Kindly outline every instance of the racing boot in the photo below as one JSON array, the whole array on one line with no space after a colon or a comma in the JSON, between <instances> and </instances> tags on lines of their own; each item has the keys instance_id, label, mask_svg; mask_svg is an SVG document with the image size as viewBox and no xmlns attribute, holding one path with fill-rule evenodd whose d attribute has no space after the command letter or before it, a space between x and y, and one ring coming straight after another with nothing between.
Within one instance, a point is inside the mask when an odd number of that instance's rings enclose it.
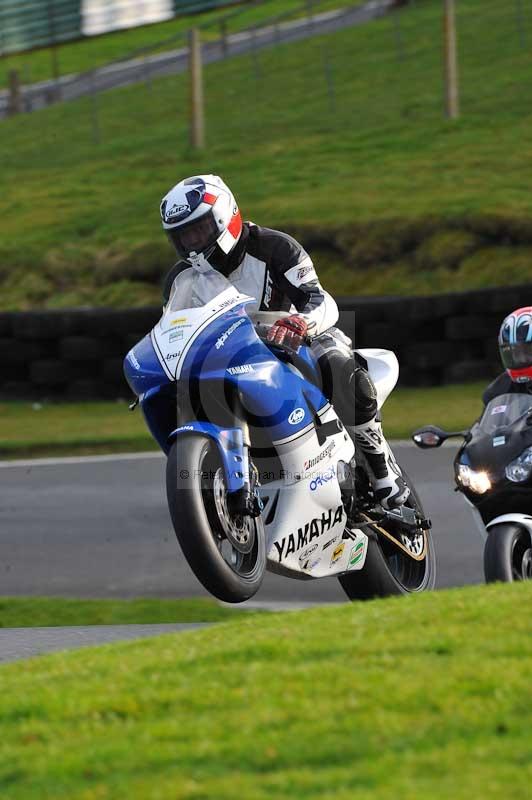
<instances>
[{"instance_id":1,"label":"racing boot","mask_svg":"<svg viewBox=\"0 0 532 800\"><path fill-rule=\"evenodd\" d=\"M410 495L410 490L387 442L383 434L381 423L374 418L367 423L347 428L356 444L365 455L369 467L368 474L376 499L385 509L390 510L397 508L404 504Z\"/></svg>"}]
</instances>

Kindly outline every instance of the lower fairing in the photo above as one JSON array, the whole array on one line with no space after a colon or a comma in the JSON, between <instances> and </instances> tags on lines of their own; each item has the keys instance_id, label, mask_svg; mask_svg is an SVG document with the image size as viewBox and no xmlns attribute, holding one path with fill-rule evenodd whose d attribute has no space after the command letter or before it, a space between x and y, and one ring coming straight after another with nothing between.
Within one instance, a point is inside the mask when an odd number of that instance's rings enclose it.
<instances>
[{"instance_id":1,"label":"lower fairing","mask_svg":"<svg viewBox=\"0 0 532 800\"><path fill-rule=\"evenodd\" d=\"M260 488L264 504L262 515L265 525L267 541L268 570L299 579L328 577L352 570L362 570L366 558L368 538L362 530L346 530L347 517L343 506L338 479L338 465L341 461L349 463L354 456L354 444L342 427L336 434L329 436L320 448L315 428L293 440L276 446L282 469L281 477ZM330 406L322 416L323 424L337 418L334 411Z\"/></svg>"}]
</instances>

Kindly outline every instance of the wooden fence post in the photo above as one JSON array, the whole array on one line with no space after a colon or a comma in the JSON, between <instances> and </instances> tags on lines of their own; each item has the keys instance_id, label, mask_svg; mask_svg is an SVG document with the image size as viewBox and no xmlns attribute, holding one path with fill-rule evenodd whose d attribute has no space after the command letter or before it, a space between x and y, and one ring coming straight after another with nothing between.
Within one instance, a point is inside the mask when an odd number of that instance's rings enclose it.
<instances>
[{"instance_id":1,"label":"wooden fence post","mask_svg":"<svg viewBox=\"0 0 532 800\"><path fill-rule=\"evenodd\" d=\"M204 107L202 65L201 44L199 32L197 28L192 28L189 32L189 58L190 80L190 140L191 144L194 149L202 149L204 146Z\"/></svg>"},{"instance_id":2,"label":"wooden fence post","mask_svg":"<svg viewBox=\"0 0 532 800\"><path fill-rule=\"evenodd\" d=\"M9 116L18 114L22 112L22 98L21 89L20 74L18 70L9 70L8 77L8 91L9 91L7 112Z\"/></svg>"},{"instance_id":3,"label":"wooden fence post","mask_svg":"<svg viewBox=\"0 0 532 800\"><path fill-rule=\"evenodd\" d=\"M456 26L455 5L455 0L444 0L444 45L445 79L446 111L448 118L452 119L456 119L460 116L459 103L459 91L458 68Z\"/></svg>"},{"instance_id":4,"label":"wooden fence post","mask_svg":"<svg viewBox=\"0 0 532 800\"><path fill-rule=\"evenodd\" d=\"M228 43L227 24L225 19L222 19L219 24L221 45L222 49L223 58L227 58L228 52Z\"/></svg>"}]
</instances>

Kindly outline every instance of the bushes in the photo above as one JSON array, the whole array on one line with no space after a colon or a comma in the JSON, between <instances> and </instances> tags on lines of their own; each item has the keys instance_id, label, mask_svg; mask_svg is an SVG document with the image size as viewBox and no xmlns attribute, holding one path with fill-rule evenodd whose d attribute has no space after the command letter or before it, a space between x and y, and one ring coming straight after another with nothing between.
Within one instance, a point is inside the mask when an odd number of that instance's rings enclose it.
<instances>
[{"instance_id":1,"label":"bushes","mask_svg":"<svg viewBox=\"0 0 532 800\"><path fill-rule=\"evenodd\" d=\"M287 225L286 229L300 240L313 257L325 287L335 295L427 295L486 287L521 285L532 281L532 220L487 216L466 216L449 219L429 217L415 221L398 219L330 227L300 227ZM95 247L91 245L72 245L45 253L42 264L8 270L4 265L0 270L0 310L87 307L129 308L159 304L162 278L175 259L169 244L157 233L156 239L133 245L124 240L109 247Z\"/></svg>"},{"instance_id":2,"label":"bushes","mask_svg":"<svg viewBox=\"0 0 532 800\"><path fill-rule=\"evenodd\" d=\"M532 222L526 219L514 219L488 215L443 219L427 218L415 221L390 220L371 224L354 224L348 227L319 231L304 229L295 232L314 258L325 286L336 295L423 295L487 287L521 285L532 281Z\"/></svg>"}]
</instances>

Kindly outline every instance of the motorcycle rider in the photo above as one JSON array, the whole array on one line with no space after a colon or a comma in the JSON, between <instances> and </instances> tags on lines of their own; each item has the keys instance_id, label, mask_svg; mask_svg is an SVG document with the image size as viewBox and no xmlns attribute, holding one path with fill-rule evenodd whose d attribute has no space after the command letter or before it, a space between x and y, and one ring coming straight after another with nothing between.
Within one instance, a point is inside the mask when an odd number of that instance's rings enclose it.
<instances>
[{"instance_id":1,"label":"motorcycle rider","mask_svg":"<svg viewBox=\"0 0 532 800\"><path fill-rule=\"evenodd\" d=\"M377 500L387 509L399 507L408 499L410 490L383 434L381 424L377 417L377 397L375 387L362 358L353 356L350 339L336 327L338 311L335 301L320 285L312 260L299 243L288 234L243 221L231 190L217 175L198 175L182 180L165 195L160 206L162 224L180 259L166 276L163 289L164 303L168 302L173 281L182 270L191 267L201 270L213 268L220 272L242 293L256 298L259 310L291 312L271 326L267 339L273 343L286 344L296 351L309 335L321 372L324 392L335 408L347 430L367 459L372 487Z\"/></svg>"},{"instance_id":2,"label":"motorcycle rider","mask_svg":"<svg viewBox=\"0 0 532 800\"><path fill-rule=\"evenodd\" d=\"M498 337L499 351L505 371L500 375L488 386L483 395L483 401L485 405L498 396L509 393L532 393L532 306L516 309L503 320Z\"/></svg>"}]
</instances>

